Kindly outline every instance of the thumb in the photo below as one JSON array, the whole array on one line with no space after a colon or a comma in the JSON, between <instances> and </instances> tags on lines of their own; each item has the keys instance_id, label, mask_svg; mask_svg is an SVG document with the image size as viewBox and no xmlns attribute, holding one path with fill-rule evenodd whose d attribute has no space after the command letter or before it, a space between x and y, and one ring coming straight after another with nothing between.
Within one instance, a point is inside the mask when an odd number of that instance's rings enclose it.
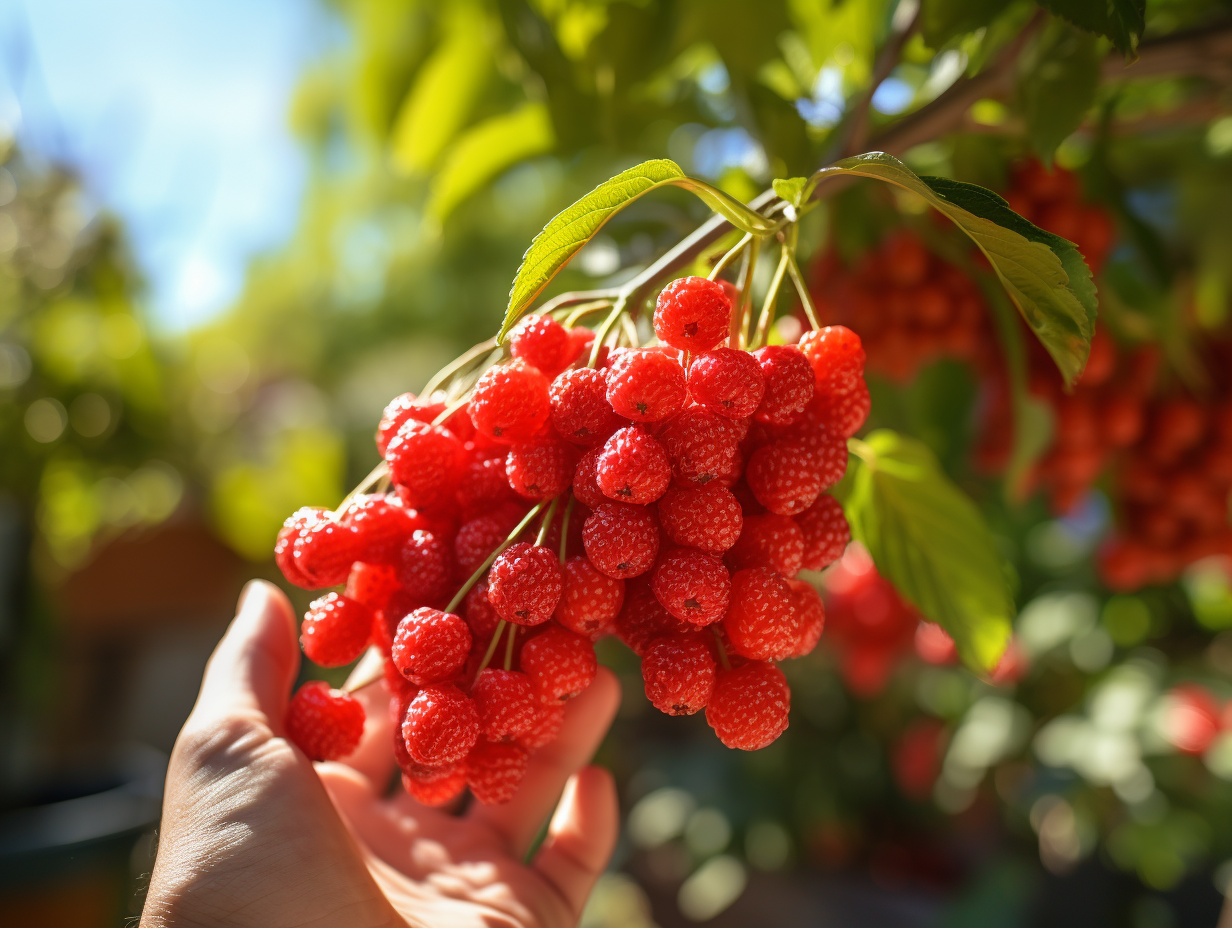
<instances>
[{"instance_id":1,"label":"thumb","mask_svg":"<svg viewBox=\"0 0 1232 928\"><path fill-rule=\"evenodd\" d=\"M290 602L282 591L268 582L254 579L248 583L241 594L236 615L208 662L193 715L216 717L231 715L262 716L276 732L280 733L291 687L298 673L299 659L295 620Z\"/></svg>"}]
</instances>

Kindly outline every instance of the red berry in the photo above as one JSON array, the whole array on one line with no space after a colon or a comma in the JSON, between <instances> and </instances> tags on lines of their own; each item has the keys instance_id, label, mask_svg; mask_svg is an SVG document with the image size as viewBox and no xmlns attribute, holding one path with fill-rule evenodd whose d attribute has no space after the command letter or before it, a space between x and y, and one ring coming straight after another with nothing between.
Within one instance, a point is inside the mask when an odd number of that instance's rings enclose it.
<instances>
[{"instance_id":1,"label":"red berry","mask_svg":"<svg viewBox=\"0 0 1232 928\"><path fill-rule=\"evenodd\" d=\"M820 570L839 559L850 541L850 529L841 505L834 497L824 494L819 496L812 506L797 515L795 519L803 534L804 550L801 565L805 570Z\"/></svg>"},{"instance_id":2,"label":"red berry","mask_svg":"<svg viewBox=\"0 0 1232 928\"><path fill-rule=\"evenodd\" d=\"M619 426L620 420L607 401L607 379L601 371L588 368L580 368L563 372L552 383L550 390L551 416L553 425L562 437L579 445L590 446L601 443Z\"/></svg>"},{"instance_id":3,"label":"red berry","mask_svg":"<svg viewBox=\"0 0 1232 928\"><path fill-rule=\"evenodd\" d=\"M714 482L722 486L731 486L739 478L741 463L738 433L731 420L702 407L689 407L673 418L663 427L659 437L671 462L672 473L680 484L703 486Z\"/></svg>"},{"instance_id":4,"label":"red berry","mask_svg":"<svg viewBox=\"0 0 1232 928\"><path fill-rule=\"evenodd\" d=\"M731 301L720 283L706 278L693 276L672 281L659 293L653 317L654 329L660 341L677 349L688 351L702 351L712 348L727 337L732 309Z\"/></svg>"},{"instance_id":5,"label":"red berry","mask_svg":"<svg viewBox=\"0 0 1232 928\"><path fill-rule=\"evenodd\" d=\"M685 374L679 363L663 351L652 348L627 350L614 362L608 373L607 398L616 413L636 421L650 422L663 420L673 415L683 407L686 397Z\"/></svg>"},{"instance_id":6,"label":"red berry","mask_svg":"<svg viewBox=\"0 0 1232 928\"><path fill-rule=\"evenodd\" d=\"M507 621L526 626L537 625L547 621L555 610L560 598L562 587L561 572L557 555L545 547L524 542L513 544L496 558L489 572L488 598L498 615Z\"/></svg>"},{"instance_id":7,"label":"red berry","mask_svg":"<svg viewBox=\"0 0 1232 928\"><path fill-rule=\"evenodd\" d=\"M421 606L400 620L392 642L391 657L400 672L413 683L420 685L451 679L464 666L472 644L472 636L466 623L459 615Z\"/></svg>"},{"instance_id":8,"label":"red berry","mask_svg":"<svg viewBox=\"0 0 1232 928\"><path fill-rule=\"evenodd\" d=\"M572 491L577 500L589 508L593 509L607 502L607 498L599 487L597 470L599 456L602 451L602 447L595 447L587 450L580 458L574 472L572 486Z\"/></svg>"},{"instance_id":9,"label":"red berry","mask_svg":"<svg viewBox=\"0 0 1232 928\"><path fill-rule=\"evenodd\" d=\"M463 760L479 738L479 717L474 702L452 684L438 683L423 687L410 702L402 726L402 733L409 756L418 763L430 766L442 766Z\"/></svg>"},{"instance_id":10,"label":"red berry","mask_svg":"<svg viewBox=\"0 0 1232 928\"><path fill-rule=\"evenodd\" d=\"M468 411L477 432L500 443L508 444L531 439L547 421L550 411L548 392L548 381L539 370L517 359L511 364L490 368L481 375L473 390Z\"/></svg>"},{"instance_id":11,"label":"red berry","mask_svg":"<svg viewBox=\"0 0 1232 928\"><path fill-rule=\"evenodd\" d=\"M436 426L408 419L389 443L385 455L393 482L401 488L402 498L413 507L430 507L440 503L455 491L464 459L463 445L453 434L441 426Z\"/></svg>"},{"instance_id":12,"label":"red berry","mask_svg":"<svg viewBox=\"0 0 1232 928\"><path fill-rule=\"evenodd\" d=\"M771 513L749 516L744 521L744 527L739 539L727 555L728 563L736 570L752 567L764 567L788 577L794 577L801 567L805 549L805 540L802 530L791 517Z\"/></svg>"},{"instance_id":13,"label":"red berry","mask_svg":"<svg viewBox=\"0 0 1232 928\"><path fill-rule=\"evenodd\" d=\"M766 387L766 379L756 358L748 352L725 347L721 347L697 355L690 364L687 376L687 387L689 395L695 402L728 418L737 419L751 417L762 401Z\"/></svg>"},{"instance_id":14,"label":"red berry","mask_svg":"<svg viewBox=\"0 0 1232 928\"><path fill-rule=\"evenodd\" d=\"M523 498L534 500L549 499L559 495L569 487L574 473L576 454L573 447L557 439L512 445L506 463L506 473L510 487Z\"/></svg>"},{"instance_id":15,"label":"red berry","mask_svg":"<svg viewBox=\"0 0 1232 928\"><path fill-rule=\"evenodd\" d=\"M793 609L796 615L795 625L797 633L790 652L786 656L792 658L807 656L816 646L824 629L825 619L824 605L819 593L812 585L802 581L788 581L791 589L791 600Z\"/></svg>"},{"instance_id":16,"label":"red berry","mask_svg":"<svg viewBox=\"0 0 1232 928\"><path fill-rule=\"evenodd\" d=\"M735 573L731 580L731 604L724 623L724 627L735 651L742 656L758 660L777 659L789 654L794 644L795 630L790 588L783 577L765 568L746 568Z\"/></svg>"},{"instance_id":17,"label":"red berry","mask_svg":"<svg viewBox=\"0 0 1232 928\"><path fill-rule=\"evenodd\" d=\"M405 393L391 401L385 409L376 433L376 444L379 453L384 456L389 443L403 424L410 419L431 424L447 409L446 395L438 390L429 397L416 398L412 393ZM447 417L442 425L462 441L469 440L474 433L474 429L464 409L459 409Z\"/></svg>"},{"instance_id":18,"label":"red berry","mask_svg":"<svg viewBox=\"0 0 1232 928\"><path fill-rule=\"evenodd\" d=\"M641 667L647 697L656 708L669 715L692 715L705 707L713 692L716 675L716 665L710 644L700 634L673 635L657 639L650 644L643 657Z\"/></svg>"},{"instance_id":19,"label":"red berry","mask_svg":"<svg viewBox=\"0 0 1232 928\"><path fill-rule=\"evenodd\" d=\"M597 570L585 556L568 558L562 569L563 579L562 593L554 617L563 626L594 641L614 631L614 622L624 603L625 584L623 580L609 577Z\"/></svg>"},{"instance_id":20,"label":"red berry","mask_svg":"<svg viewBox=\"0 0 1232 928\"><path fill-rule=\"evenodd\" d=\"M638 580L627 584L625 603L616 621L616 633L620 640L636 654L642 656L653 640L666 635L694 633L696 627L671 615L656 598L648 582Z\"/></svg>"},{"instance_id":21,"label":"red berry","mask_svg":"<svg viewBox=\"0 0 1232 928\"><path fill-rule=\"evenodd\" d=\"M644 573L653 566L659 547L659 529L654 512L645 507L613 502L607 502L597 507L586 520L583 529L583 543L586 554L594 566L609 577L625 579Z\"/></svg>"},{"instance_id":22,"label":"red berry","mask_svg":"<svg viewBox=\"0 0 1232 928\"><path fill-rule=\"evenodd\" d=\"M723 487L710 485L705 487L685 487L669 489L659 501L657 506L660 522L665 533L677 544L698 549L714 555L721 555L735 544L741 533L744 519L740 504L733 492Z\"/></svg>"},{"instance_id":23,"label":"red berry","mask_svg":"<svg viewBox=\"0 0 1232 928\"><path fill-rule=\"evenodd\" d=\"M468 592L463 601L464 616L471 631L473 639L490 640L499 622L500 618L488 599L488 578L484 575Z\"/></svg>"},{"instance_id":24,"label":"red berry","mask_svg":"<svg viewBox=\"0 0 1232 928\"><path fill-rule=\"evenodd\" d=\"M372 631L374 617L372 611L361 603L332 591L325 596L312 602L301 626L301 645L306 656L316 664L326 667L342 666L355 660L367 647Z\"/></svg>"},{"instance_id":25,"label":"red berry","mask_svg":"<svg viewBox=\"0 0 1232 928\"><path fill-rule=\"evenodd\" d=\"M529 756L525 749L515 744L496 743L485 741L476 745L466 758L464 765L466 781L475 797L481 804L494 805L509 802L514 796L528 768Z\"/></svg>"},{"instance_id":26,"label":"red berry","mask_svg":"<svg viewBox=\"0 0 1232 928\"><path fill-rule=\"evenodd\" d=\"M502 448L474 448L461 470L457 493L457 499L462 509L462 515L465 521L488 513L499 505L519 499L511 487L506 471L507 454Z\"/></svg>"},{"instance_id":27,"label":"red berry","mask_svg":"<svg viewBox=\"0 0 1232 928\"><path fill-rule=\"evenodd\" d=\"M746 480L757 500L770 511L784 515L793 515L803 511L813 504L821 490L822 479L816 465L805 450L791 443L780 441L761 447L750 457L746 470Z\"/></svg>"},{"instance_id":28,"label":"red berry","mask_svg":"<svg viewBox=\"0 0 1232 928\"><path fill-rule=\"evenodd\" d=\"M817 418L845 438L853 435L863 426L871 407L871 398L866 384L861 380L852 391L845 393L820 394L813 403Z\"/></svg>"},{"instance_id":29,"label":"red berry","mask_svg":"<svg viewBox=\"0 0 1232 928\"><path fill-rule=\"evenodd\" d=\"M521 736L534 722L534 696L530 679L523 673L489 667L480 672L472 688L471 694L479 713L481 734L490 741L509 740Z\"/></svg>"},{"instance_id":30,"label":"red berry","mask_svg":"<svg viewBox=\"0 0 1232 928\"><path fill-rule=\"evenodd\" d=\"M823 490L836 484L845 476L848 460L847 438L818 419L816 413L817 403L813 402L800 418L783 433L782 440L799 446L807 452L820 477Z\"/></svg>"},{"instance_id":31,"label":"red berry","mask_svg":"<svg viewBox=\"0 0 1232 928\"><path fill-rule=\"evenodd\" d=\"M605 443L596 462L596 477L599 488L609 499L636 504L646 504L656 501L668 487L672 476L672 468L665 448L641 427L631 426L615 432Z\"/></svg>"},{"instance_id":32,"label":"red berry","mask_svg":"<svg viewBox=\"0 0 1232 928\"><path fill-rule=\"evenodd\" d=\"M508 340L513 357L521 360L550 376L561 370L570 363L572 346L568 330L549 316L531 314L520 320L510 333Z\"/></svg>"},{"instance_id":33,"label":"red berry","mask_svg":"<svg viewBox=\"0 0 1232 928\"><path fill-rule=\"evenodd\" d=\"M362 603L373 611L384 609L393 593L400 588L395 569L387 564L375 565L357 561L353 567L346 584L345 596Z\"/></svg>"},{"instance_id":34,"label":"red berry","mask_svg":"<svg viewBox=\"0 0 1232 928\"><path fill-rule=\"evenodd\" d=\"M389 497L382 494L365 494L354 499L340 515L340 522L354 529L364 550L363 558L366 562L376 564L394 564L404 542L415 529L425 527L415 512L404 507L398 497Z\"/></svg>"},{"instance_id":35,"label":"red berry","mask_svg":"<svg viewBox=\"0 0 1232 928\"><path fill-rule=\"evenodd\" d=\"M327 511L318 507L303 507L287 518L278 534L274 550L275 561L286 579L291 583L302 588L314 588L311 579L298 567L294 555L295 543L300 536L327 516Z\"/></svg>"},{"instance_id":36,"label":"red berry","mask_svg":"<svg viewBox=\"0 0 1232 928\"><path fill-rule=\"evenodd\" d=\"M563 723L564 713L564 704L549 705L535 700L532 721L529 728L516 740L529 751L537 750L556 740Z\"/></svg>"},{"instance_id":37,"label":"red berry","mask_svg":"<svg viewBox=\"0 0 1232 928\"><path fill-rule=\"evenodd\" d=\"M706 719L724 746L745 750L756 750L768 746L786 729L789 720L790 690L781 671L772 664L754 661L718 673L714 689L706 709Z\"/></svg>"},{"instance_id":38,"label":"red berry","mask_svg":"<svg viewBox=\"0 0 1232 928\"><path fill-rule=\"evenodd\" d=\"M363 734L365 719L364 707L349 694L332 688L324 681L312 681L302 685L290 701L285 720L287 737L315 761L340 760L355 750Z\"/></svg>"},{"instance_id":39,"label":"red berry","mask_svg":"<svg viewBox=\"0 0 1232 928\"><path fill-rule=\"evenodd\" d=\"M718 558L693 549L679 548L666 553L655 567L652 579L652 588L656 597L673 616L699 626L708 625L722 618L728 607L731 591L731 580L727 569Z\"/></svg>"},{"instance_id":40,"label":"red berry","mask_svg":"<svg viewBox=\"0 0 1232 928\"><path fill-rule=\"evenodd\" d=\"M797 347L789 345L775 345L758 349L754 354L766 379L765 394L754 416L758 421L773 425L785 425L794 421L813 398L815 387L815 377L808 361Z\"/></svg>"},{"instance_id":41,"label":"red berry","mask_svg":"<svg viewBox=\"0 0 1232 928\"><path fill-rule=\"evenodd\" d=\"M363 548L358 532L327 515L301 530L293 544L292 555L296 571L307 581L306 588L318 589L344 583L355 561L360 560L363 555Z\"/></svg>"},{"instance_id":42,"label":"red berry","mask_svg":"<svg viewBox=\"0 0 1232 928\"><path fill-rule=\"evenodd\" d=\"M444 805L458 796L466 785L465 770L460 766L448 765L443 767L431 768L417 765L417 769L424 773L402 773L402 784L407 793L416 801L426 806L437 807Z\"/></svg>"},{"instance_id":43,"label":"red berry","mask_svg":"<svg viewBox=\"0 0 1232 928\"><path fill-rule=\"evenodd\" d=\"M443 539L428 531L416 530L403 546L397 566L398 578L408 595L422 603L436 602L446 597L450 590L454 572L454 565L450 548Z\"/></svg>"},{"instance_id":44,"label":"red berry","mask_svg":"<svg viewBox=\"0 0 1232 928\"><path fill-rule=\"evenodd\" d=\"M454 546L458 579L468 579L498 547L506 540L525 514L521 505L506 505L471 520L461 526L455 537Z\"/></svg>"},{"instance_id":45,"label":"red berry","mask_svg":"<svg viewBox=\"0 0 1232 928\"><path fill-rule=\"evenodd\" d=\"M856 388L857 383L862 379L866 356L859 335L844 326L836 325L808 332L799 340L799 348L813 369L818 393L846 393Z\"/></svg>"},{"instance_id":46,"label":"red berry","mask_svg":"<svg viewBox=\"0 0 1232 928\"><path fill-rule=\"evenodd\" d=\"M577 695L588 686L595 675L597 667L593 646L587 638L557 625L550 625L524 644L519 658L522 671L530 677L537 698L544 703L561 703Z\"/></svg>"}]
</instances>

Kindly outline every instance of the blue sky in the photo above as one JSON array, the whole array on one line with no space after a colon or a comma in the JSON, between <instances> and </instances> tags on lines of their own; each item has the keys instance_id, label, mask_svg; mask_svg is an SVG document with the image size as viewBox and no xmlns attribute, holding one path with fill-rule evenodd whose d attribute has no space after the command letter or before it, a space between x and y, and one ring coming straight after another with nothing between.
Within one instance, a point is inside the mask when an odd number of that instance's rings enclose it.
<instances>
[{"instance_id":1,"label":"blue sky","mask_svg":"<svg viewBox=\"0 0 1232 928\"><path fill-rule=\"evenodd\" d=\"M293 229L306 176L306 162L286 123L289 100L302 69L342 40L340 25L318 3L307 0L0 0L0 119L14 127L23 146L48 158L72 164L81 172L94 199L124 220L136 258L149 285L149 308L157 324L173 331L193 326L223 311L240 291L247 259L286 240Z\"/></svg>"}]
</instances>

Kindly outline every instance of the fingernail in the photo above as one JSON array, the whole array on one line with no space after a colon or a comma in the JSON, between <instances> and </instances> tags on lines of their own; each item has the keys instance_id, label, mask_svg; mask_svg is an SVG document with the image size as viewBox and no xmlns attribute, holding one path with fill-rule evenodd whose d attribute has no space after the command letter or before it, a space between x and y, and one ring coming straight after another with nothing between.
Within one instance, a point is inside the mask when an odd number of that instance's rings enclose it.
<instances>
[{"instance_id":1,"label":"fingernail","mask_svg":"<svg viewBox=\"0 0 1232 928\"><path fill-rule=\"evenodd\" d=\"M242 589L238 599L236 614L238 615L242 613L247 605L250 597L259 589L262 581L256 579L252 579L247 582Z\"/></svg>"}]
</instances>

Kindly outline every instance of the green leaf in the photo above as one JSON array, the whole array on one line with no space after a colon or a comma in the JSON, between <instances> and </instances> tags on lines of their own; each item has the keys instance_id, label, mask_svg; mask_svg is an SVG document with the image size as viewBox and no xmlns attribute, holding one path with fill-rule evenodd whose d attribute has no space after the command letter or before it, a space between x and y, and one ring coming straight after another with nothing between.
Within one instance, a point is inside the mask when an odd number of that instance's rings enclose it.
<instances>
[{"instance_id":1,"label":"green leaf","mask_svg":"<svg viewBox=\"0 0 1232 928\"><path fill-rule=\"evenodd\" d=\"M451 7L446 36L421 68L396 117L390 139L392 163L397 170L407 174L426 171L431 168L468 119L492 70L492 51L482 39L487 24L478 7L464 2Z\"/></svg>"},{"instance_id":2,"label":"green leaf","mask_svg":"<svg viewBox=\"0 0 1232 928\"><path fill-rule=\"evenodd\" d=\"M1057 16L1084 30L1109 38L1117 49L1129 57L1136 57L1136 49L1145 27L1145 0L1037 0L1040 6Z\"/></svg>"},{"instance_id":3,"label":"green leaf","mask_svg":"<svg viewBox=\"0 0 1232 928\"><path fill-rule=\"evenodd\" d=\"M601 184L554 217L534 239L524 256L510 291L509 302L497 341L501 341L535 299L565 265L602 227L616 212L652 190L669 184L691 191L740 230L766 235L778 227L775 223L709 184L687 176L675 162L665 158L645 162L629 169Z\"/></svg>"},{"instance_id":4,"label":"green leaf","mask_svg":"<svg viewBox=\"0 0 1232 928\"><path fill-rule=\"evenodd\" d=\"M433 181L426 209L428 216L440 223L464 200L509 167L523 160L551 150L555 140L549 115L541 103L529 103L512 112L492 117L476 125L463 134L447 155L444 165Z\"/></svg>"},{"instance_id":5,"label":"green leaf","mask_svg":"<svg viewBox=\"0 0 1232 928\"><path fill-rule=\"evenodd\" d=\"M772 185L775 194L781 199L798 208L802 205L805 190L809 183L807 178L801 177L774 179Z\"/></svg>"},{"instance_id":6,"label":"green leaf","mask_svg":"<svg viewBox=\"0 0 1232 928\"><path fill-rule=\"evenodd\" d=\"M954 222L981 249L1022 316L1055 361L1067 383L1074 383L1084 367L1094 329L1097 300L1089 269L1073 243L1038 228L1014 212L1001 197L985 188L943 178L918 176L889 154L873 152L840 161L814 174L813 183L844 175L875 178L916 193Z\"/></svg>"},{"instance_id":7,"label":"green leaf","mask_svg":"<svg viewBox=\"0 0 1232 928\"><path fill-rule=\"evenodd\" d=\"M975 504L944 475L931 451L921 443L888 430L877 430L864 441L850 441L858 460L845 508L854 536L867 547L879 571L927 618L940 623L952 637L964 662L981 672L990 672L997 664L1009 640L1014 606L1007 582L1007 569L988 528Z\"/></svg>"},{"instance_id":8,"label":"green leaf","mask_svg":"<svg viewBox=\"0 0 1232 928\"><path fill-rule=\"evenodd\" d=\"M1008 6L1010 0L924 0L921 16L922 33L925 42L931 49L939 49L955 37L969 33L987 25Z\"/></svg>"},{"instance_id":9,"label":"green leaf","mask_svg":"<svg viewBox=\"0 0 1232 928\"><path fill-rule=\"evenodd\" d=\"M1045 32L1024 78L1019 84L1029 141L1036 152L1046 163L1050 163L1057 146L1080 126L1095 101L1100 79L1102 54L1098 37L1056 21Z\"/></svg>"}]
</instances>

